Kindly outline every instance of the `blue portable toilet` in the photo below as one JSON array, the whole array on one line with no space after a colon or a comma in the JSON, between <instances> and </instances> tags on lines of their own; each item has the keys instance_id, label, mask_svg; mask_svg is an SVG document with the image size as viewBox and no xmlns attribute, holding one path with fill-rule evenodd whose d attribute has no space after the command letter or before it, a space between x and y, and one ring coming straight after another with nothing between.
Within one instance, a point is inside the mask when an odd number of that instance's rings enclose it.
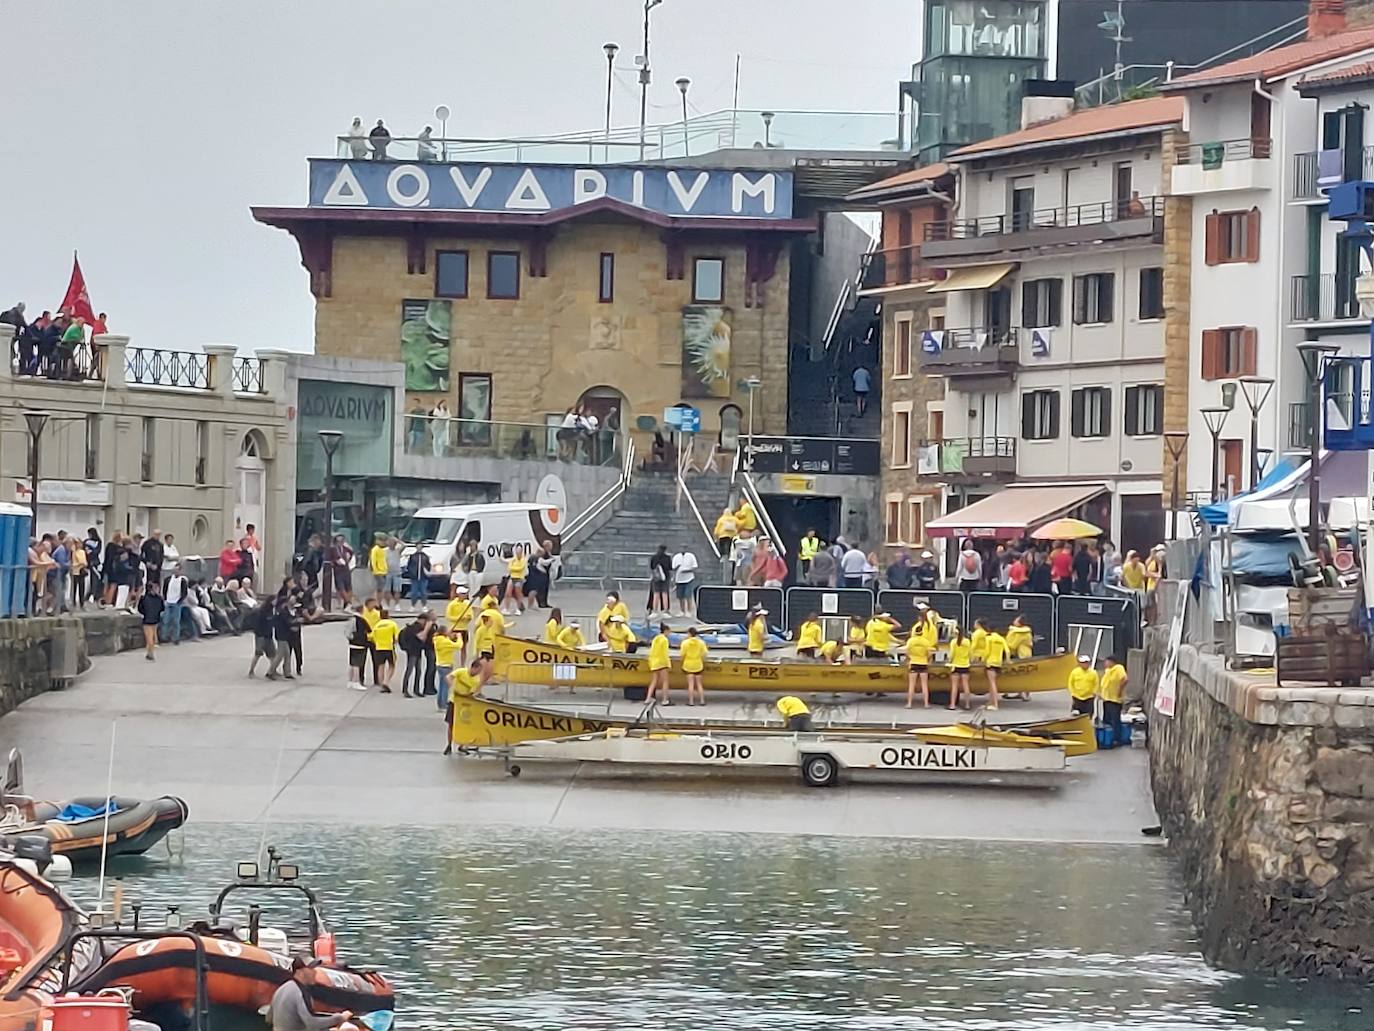
<instances>
[{"instance_id":1,"label":"blue portable toilet","mask_svg":"<svg viewBox=\"0 0 1374 1031\"><path fill-rule=\"evenodd\" d=\"M28 507L11 503L0 503L0 618L24 615L28 611L26 606L28 583L28 544L31 532L32 514Z\"/></svg>"}]
</instances>

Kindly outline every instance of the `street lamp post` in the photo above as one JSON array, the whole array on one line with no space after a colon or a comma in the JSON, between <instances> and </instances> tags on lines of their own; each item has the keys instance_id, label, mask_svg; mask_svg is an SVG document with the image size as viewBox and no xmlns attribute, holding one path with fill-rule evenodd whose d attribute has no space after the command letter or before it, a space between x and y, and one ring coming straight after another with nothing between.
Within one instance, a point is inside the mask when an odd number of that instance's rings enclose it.
<instances>
[{"instance_id":1,"label":"street lamp post","mask_svg":"<svg viewBox=\"0 0 1374 1031\"><path fill-rule=\"evenodd\" d=\"M771 148L771 126L776 113L770 111L761 112L761 118L764 124L765 132L764 149Z\"/></svg>"},{"instance_id":2,"label":"street lamp post","mask_svg":"<svg viewBox=\"0 0 1374 1031\"><path fill-rule=\"evenodd\" d=\"M607 61L606 94L605 105L605 131L604 138L605 142L603 159L609 162L609 149L611 134L612 110L612 99L614 60L620 48L615 42L609 42L603 45Z\"/></svg>"},{"instance_id":3,"label":"street lamp post","mask_svg":"<svg viewBox=\"0 0 1374 1031\"><path fill-rule=\"evenodd\" d=\"M1211 438L1211 479L1209 487L1209 500L1213 502L1218 501L1219 445L1219 438L1231 409L1224 406L1203 407L1200 411Z\"/></svg>"},{"instance_id":4,"label":"street lamp post","mask_svg":"<svg viewBox=\"0 0 1374 1031\"><path fill-rule=\"evenodd\" d=\"M32 515L31 536L38 536L39 505L39 477L41 438L45 427L50 417L50 413L39 410L27 410L23 412L30 439L30 480Z\"/></svg>"},{"instance_id":5,"label":"street lamp post","mask_svg":"<svg viewBox=\"0 0 1374 1031\"><path fill-rule=\"evenodd\" d=\"M324 556L322 575L322 604L325 612L330 612L332 600L332 564L329 560L329 552L333 539L333 464L334 456L344 437L342 432L335 430L319 430L318 434L325 456L326 465L324 478L325 492L325 532L323 536Z\"/></svg>"},{"instance_id":6,"label":"street lamp post","mask_svg":"<svg viewBox=\"0 0 1374 1031\"><path fill-rule=\"evenodd\" d=\"M684 136L684 156L690 156L690 150L688 128L688 119L687 96L691 80L686 77L679 77L675 83L681 94L682 106L682 124Z\"/></svg>"},{"instance_id":7,"label":"street lamp post","mask_svg":"<svg viewBox=\"0 0 1374 1031\"><path fill-rule=\"evenodd\" d=\"M1172 463L1170 541L1177 539L1177 523L1179 508L1179 471L1180 461L1186 450L1190 434L1186 431L1166 431L1164 435L1165 444Z\"/></svg>"},{"instance_id":8,"label":"street lamp post","mask_svg":"<svg viewBox=\"0 0 1374 1031\"><path fill-rule=\"evenodd\" d=\"M435 108L435 118L440 121L441 127L441 149L442 156L441 160L447 161L447 132L446 125L451 112L447 105L441 104Z\"/></svg>"},{"instance_id":9,"label":"street lamp post","mask_svg":"<svg viewBox=\"0 0 1374 1031\"><path fill-rule=\"evenodd\" d=\"M752 376L743 383L748 392L748 427L746 448L745 465L746 472L752 474L753 442L755 395L762 385L762 381L756 376Z\"/></svg>"},{"instance_id":10,"label":"street lamp post","mask_svg":"<svg viewBox=\"0 0 1374 1031\"><path fill-rule=\"evenodd\" d=\"M1250 468L1249 487L1253 492L1262 474L1258 438L1259 413L1273 390L1275 380L1265 377L1250 376L1240 378L1238 382L1250 413Z\"/></svg>"},{"instance_id":11,"label":"street lamp post","mask_svg":"<svg viewBox=\"0 0 1374 1031\"><path fill-rule=\"evenodd\" d=\"M643 42L642 61L639 74L639 80L641 87L641 103L639 133L639 158L642 162L645 157L645 140L647 117L647 90L651 80L650 57L650 12L664 0L645 0L643 19Z\"/></svg>"},{"instance_id":12,"label":"street lamp post","mask_svg":"<svg viewBox=\"0 0 1374 1031\"><path fill-rule=\"evenodd\" d=\"M1308 380L1309 426L1310 430L1309 453L1308 492L1309 547L1313 558L1318 556L1321 540L1320 517L1320 448L1323 422L1321 408L1321 385L1327 360L1340 350L1336 345L1318 342L1305 342L1297 346Z\"/></svg>"}]
</instances>

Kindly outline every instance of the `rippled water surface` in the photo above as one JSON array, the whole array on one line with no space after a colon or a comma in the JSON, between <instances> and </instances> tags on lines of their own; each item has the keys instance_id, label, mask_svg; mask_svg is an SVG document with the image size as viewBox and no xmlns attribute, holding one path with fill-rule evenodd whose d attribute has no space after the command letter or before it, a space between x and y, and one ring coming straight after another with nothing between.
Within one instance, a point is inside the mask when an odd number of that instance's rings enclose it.
<instances>
[{"instance_id":1,"label":"rippled water surface","mask_svg":"<svg viewBox=\"0 0 1374 1031\"><path fill-rule=\"evenodd\" d=\"M1200 958L1166 855L1152 848L635 833L293 828L274 830L270 836L322 896L344 960L384 970L398 986L398 1026L407 1028L770 1031L774 1029L925 1029L1254 1028L1367 1029L1374 1026L1374 993L1273 983L1214 972ZM241 858L252 858L259 829L201 825L187 829L183 862L126 859L118 868L126 898L159 913L168 902L201 912ZM95 879L82 877L68 887L74 897L89 904L96 892Z\"/></svg>"}]
</instances>

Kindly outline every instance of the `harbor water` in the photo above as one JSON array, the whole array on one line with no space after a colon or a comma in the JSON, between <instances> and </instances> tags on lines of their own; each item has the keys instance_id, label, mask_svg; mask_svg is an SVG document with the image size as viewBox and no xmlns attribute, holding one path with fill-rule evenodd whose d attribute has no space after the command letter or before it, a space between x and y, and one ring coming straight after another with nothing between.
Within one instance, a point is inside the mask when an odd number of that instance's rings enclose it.
<instances>
[{"instance_id":1,"label":"harbor water","mask_svg":"<svg viewBox=\"0 0 1374 1031\"><path fill-rule=\"evenodd\" d=\"M1170 861L1159 847L620 832L309 827L272 827L269 838L321 896L343 960L384 970L398 987L398 1028L772 1031L802 1027L845 1031L1135 1028L1368 1029L1374 1009L1374 992L1249 979L1210 969L1199 955ZM114 864L126 907L140 901L144 920L163 920L168 903L199 914L261 840L258 827L203 824L187 828L179 861L163 851ZM80 903L93 904L97 879L83 875L66 887Z\"/></svg>"}]
</instances>

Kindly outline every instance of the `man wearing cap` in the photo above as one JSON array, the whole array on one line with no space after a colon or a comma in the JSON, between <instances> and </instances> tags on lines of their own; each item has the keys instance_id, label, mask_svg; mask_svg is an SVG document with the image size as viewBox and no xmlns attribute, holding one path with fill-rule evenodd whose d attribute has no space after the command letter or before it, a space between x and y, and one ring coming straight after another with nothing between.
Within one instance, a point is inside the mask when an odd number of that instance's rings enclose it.
<instances>
[{"instance_id":1,"label":"man wearing cap","mask_svg":"<svg viewBox=\"0 0 1374 1031\"><path fill-rule=\"evenodd\" d=\"M879 611L867 623L865 629L865 653L867 658L888 659L891 650L893 629L898 626L897 622L887 611Z\"/></svg>"},{"instance_id":2,"label":"man wearing cap","mask_svg":"<svg viewBox=\"0 0 1374 1031\"><path fill-rule=\"evenodd\" d=\"M1071 696L1072 710L1076 713L1090 715L1094 714L1094 702L1099 689L1099 677L1092 664L1092 657L1081 653L1078 657L1078 666L1069 673L1068 689Z\"/></svg>"},{"instance_id":3,"label":"man wearing cap","mask_svg":"<svg viewBox=\"0 0 1374 1031\"><path fill-rule=\"evenodd\" d=\"M751 658L763 658L768 632L767 619L768 611L760 606L754 606L748 618L747 628L748 634L748 652Z\"/></svg>"},{"instance_id":4,"label":"man wearing cap","mask_svg":"<svg viewBox=\"0 0 1374 1031\"><path fill-rule=\"evenodd\" d=\"M445 611L446 621L450 629L457 629L461 635L459 665L467 665L467 641L473 616L473 606L466 585L454 585L454 596L447 604Z\"/></svg>"},{"instance_id":5,"label":"man wearing cap","mask_svg":"<svg viewBox=\"0 0 1374 1031\"><path fill-rule=\"evenodd\" d=\"M622 654L635 652L638 647L638 639L630 627L625 617L617 613L610 616L605 626L604 633L609 646L610 652Z\"/></svg>"},{"instance_id":6,"label":"man wearing cap","mask_svg":"<svg viewBox=\"0 0 1374 1031\"><path fill-rule=\"evenodd\" d=\"M938 580L938 569L934 561L934 555L927 550L922 552L920 564L916 566L914 573L916 589L921 590L935 590Z\"/></svg>"}]
</instances>

